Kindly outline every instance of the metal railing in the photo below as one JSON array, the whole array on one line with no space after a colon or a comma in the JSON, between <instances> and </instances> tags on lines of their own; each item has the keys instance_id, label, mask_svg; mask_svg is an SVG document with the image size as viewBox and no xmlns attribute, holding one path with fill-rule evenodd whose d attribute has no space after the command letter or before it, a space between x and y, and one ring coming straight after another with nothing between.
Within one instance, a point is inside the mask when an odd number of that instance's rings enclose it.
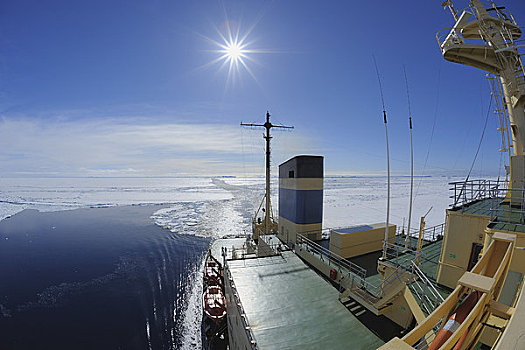
<instances>
[{"instance_id":1,"label":"metal railing","mask_svg":"<svg viewBox=\"0 0 525 350\"><path fill-rule=\"evenodd\" d=\"M248 247L244 245L245 246L239 247L232 246L231 248L225 247L223 247L223 253L228 260L235 260L244 259L248 257L246 256L253 256L255 252L254 253L253 249Z\"/></svg>"},{"instance_id":2,"label":"metal railing","mask_svg":"<svg viewBox=\"0 0 525 350\"><path fill-rule=\"evenodd\" d=\"M235 304L239 313L242 325L246 333L248 341L250 344L250 349L257 350L258 348L253 332L249 323L237 290L235 284L228 267L226 259L224 259L225 273L232 291L233 301Z\"/></svg>"},{"instance_id":3,"label":"metal railing","mask_svg":"<svg viewBox=\"0 0 525 350\"><path fill-rule=\"evenodd\" d=\"M304 236L300 234L297 234L296 245L295 249L303 249L311 254L318 256L321 261L327 261L329 266L335 267L340 269L340 270L344 269L351 273L360 278L366 278L367 273L365 269L356 264L349 261L343 258L337 254L324 247L323 247Z\"/></svg>"},{"instance_id":4,"label":"metal railing","mask_svg":"<svg viewBox=\"0 0 525 350\"><path fill-rule=\"evenodd\" d=\"M440 240L443 238L444 234L445 227L445 223L441 224L424 228L422 234L422 247ZM403 246L406 238L407 230L405 226L398 226L396 230L396 243ZM409 237L413 239L409 239L408 248L415 250L417 247L417 240L419 236L419 228L412 228Z\"/></svg>"},{"instance_id":5,"label":"metal railing","mask_svg":"<svg viewBox=\"0 0 525 350\"><path fill-rule=\"evenodd\" d=\"M404 245L394 243L386 242L384 245L384 249L386 249L386 260L395 265L404 267L407 271L410 267L410 262L415 259L419 257L419 258L424 257L424 254L420 253L418 255L417 251L409 248L405 249Z\"/></svg>"},{"instance_id":6,"label":"metal railing","mask_svg":"<svg viewBox=\"0 0 525 350\"><path fill-rule=\"evenodd\" d=\"M386 252L386 259L389 264L400 267L407 271L412 272L412 262L417 261L419 265L432 266L432 270L437 272L438 262L437 260L433 259L423 252L418 252L414 249L409 248L405 249L404 245L390 243L385 244ZM436 277L434 274L431 278L435 282Z\"/></svg>"},{"instance_id":7,"label":"metal railing","mask_svg":"<svg viewBox=\"0 0 525 350\"><path fill-rule=\"evenodd\" d=\"M340 292L347 290L357 292L365 300L371 304L375 304L385 297L394 295L407 285L413 293L422 309L429 315L443 300L443 298L432 282L421 270L414 261L427 262L423 253L418 253L414 250L408 249L403 246L391 243L386 244L388 262L395 268L378 283L372 283L366 279L367 271L363 268L345 259L303 236L299 234L297 236L296 251L304 251L316 257L327 265L337 270L341 275L339 282ZM444 223L427 229L430 232L439 232L434 237L443 235Z\"/></svg>"},{"instance_id":8,"label":"metal railing","mask_svg":"<svg viewBox=\"0 0 525 350\"><path fill-rule=\"evenodd\" d=\"M455 202L450 206L453 208L459 208L477 201L485 199L496 199L489 208L490 224L507 224L521 226L525 226L525 188L508 188L507 184L503 181L493 180L471 180L463 182L454 182L450 183L451 187L450 189L454 193L450 196Z\"/></svg>"},{"instance_id":9,"label":"metal railing","mask_svg":"<svg viewBox=\"0 0 525 350\"><path fill-rule=\"evenodd\" d=\"M442 296L437 290L432 282L428 278L420 269L413 260L411 263L411 273L417 276L421 284L417 283L417 281L408 285L410 289L420 301L420 306L427 312L427 316L441 304L445 300Z\"/></svg>"},{"instance_id":10,"label":"metal railing","mask_svg":"<svg viewBox=\"0 0 525 350\"><path fill-rule=\"evenodd\" d=\"M490 209L490 217L491 215L490 224L507 224L521 226L525 226L525 189L505 189L498 198L502 199L497 206L493 205ZM507 196L504 200L503 196L506 194Z\"/></svg>"},{"instance_id":11,"label":"metal railing","mask_svg":"<svg viewBox=\"0 0 525 350\"><path fill-rule=\"evenodd\" d=\"M298 237L299 235L306 238L311 240L318 239L319 236L324 237L329 237L329 233L330 229L323 229L313 230L303 231L297 232Z\"/></svg>"},{"instance_id":12,"label":"metal railing","mask_svg":"<svg viewBox=\"0 0 525 350\"><path fill-rule=\"evenodd\" d=\"M454 193L449 197L453 200L452 209L478 200L497 197L504 193L503 198L507 190L505 181L499 180L470 180L468 181L449 182L450 190Z\"/></svg>"},{"instance_id":13,"label":"metal railing","mask_svg":"<svg viewBox=\"0 0 525 350\"><path fill-rule=\"evenodd\" d=\"M280 240L274 235L266 235L259 233L259 243L257 246L257 257L266 257L271 256L280 255L282 251L287 250L286 245L282 244ZM260 243L264 241L264 245Z\"/></svg>"},{"instance_id":14,"label":"metal railing","mask_svg":"<svg viewBox=\"0 0 525 350\"><path fill-rule=\"evenodd\" d=\"M276 256L281 254L281 252L286 250L282 244L278 243L274 243L268 245L263 248L258 247L257 250L245 246L239 247L225 247L223 248L228 260L241 260L253 258L262 257Z\"/></svg>"},{"instance_id":15,"label":"metal railing","mask_svg":"<svg viewBox=\"0 0 525 350\"><path fill-rule=\"evenodd\" d=\"M317 257L328 265L338 270L342 275L340 282L341 288L354 289L359 289L368 293L374 302L388 294L396 280L400 280L399 273L401 268L396 269L379 284L374 284L366 280L367 272L364 268L347 260L303 236L298 234L295 250L303 250Z\"/></svg>"}]
</instances>

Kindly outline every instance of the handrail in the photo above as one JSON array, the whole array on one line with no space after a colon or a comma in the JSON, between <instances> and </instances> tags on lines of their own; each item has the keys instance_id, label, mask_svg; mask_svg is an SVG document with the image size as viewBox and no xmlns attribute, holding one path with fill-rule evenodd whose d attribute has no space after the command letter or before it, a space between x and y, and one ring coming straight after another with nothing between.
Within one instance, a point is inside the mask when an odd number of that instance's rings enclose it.
<instances>
[{"instance_id":1,"label":"handrail","mask_svg":"<svg viewBox=\"0 0 525 350\"><path fill-rule=\"evenodd\" d=\"M419 297L424 305L424 300L431 305L432 310L430 310L425 306L427 313L429 314L441 304L445 300L437 290L432 282L428 278L420 269L414 261L411 261L412 265L412 273L416 275L423 283L426 288L430 293L433 296L434 300L430 299L425 292L421 286L422 295L425 298Z\"/></svg>"},{"instance_id":2,"label":"handrail","mask_svg":"<svg viewBox=\"0 0 525 350\"><path fill-rule=\"evenodd\" d=\"M390 274L389 276L383 279L380 285L380 296L378 297L384 297L387 293L385 292L389 289L386 287L388 287L392 286L394 281L398 280L403 283L404 283L399 276L399 273L402 268L398 265Z\"/></svg>"},{"instance_id":3,"label":"handrail","mask_svg":"<svg viewBox=\"0 0 525 350\"><path fill-rule=\"evenodd\" d=\"M490 215L490 223L495 224L499 223L506 224L514 224L520 226L525 226L525 188L508 188L505 181L483 180L469 180L471 181L453 182L449 183L454 194L449 197L454 199L454 204L450 205L454 210L476 201L486 199L499 199L499 201L492 203L491 207L486 215Z\"/></svg>"},{"instance_id":4,"label":"handrail","mask_svg":"<svg viewBox=\"0 0 525 350\"><path fill-rule=\"evenodd\" d=\"M452 186L450 190L455 192L449 197L455 201L450 206L453 208L459 207L474 201L489 198L494 198L500 196L505 197L509 189L505 187L505 181L495 180L481 180L474 180L450 182L449 185Z\"/></svg>"},{"instance_id":5,"label":"handrail","mask_svg":"<svg viewBox=\"0 0 525 350\"><path fill-rule=\"evenodd\" d=\"M306 251L312 254L317 254L321 259L325 258L336 267L339 267L340 272L345 274L348 278L341 281L341 285L352 288L355 286L366 291L375 298L379 299L387 295L391 286L393 286L396 279L404 283L400 277L400 273L405 272L413 272L411 266L415 257L419 256L419 259L424 259L424 254L417 254L414 250L406 249L402 246L387 242L387 252L394 250L395 256L389 253L389 258L397 258L406 254L406 261L396 263L395 269L378 284L376 285L366 280L367 270L358 265L347 260L335 253L298 233L297 235L296 249L304 247ZM431 292L434 298L442 300L441 296L434 288ZM427 284L433 286L429 279L418 269L420 274L422 275ZM429 231L437 227L443 230L444 224L440 224L429 228ZM341 270L346 270L346 274Z\"/></svg>"},{"instance_id":6,"label":"handrail","mask_svg":"<svg viewBox=\"0 0 525 350\"><path fill-rule=\"evenodd\" d=\"M384 279L377 285L373 284L366 280L366 270L358 265L346 260L337 254L332 252L303 236L298 233L296 247L301 247L305 244L308 249L308 252L321 255L319 257L325 257L337 267L343 267L346 271L348 278L341 281L341 285L348 285L349 282L352 287L355 283L360 288L365 290L372 296L377 299L381 298L387 294L390 287L396 279L399 279L399 272L401 268L399 267Z\"/></svg>"},{"instance_id":7,"label":"handrail","mask_svg":"<svg viewBox=\"0 0 525 350\"><path fill-rule=\"evenodd\" d=\"M425 227L422 233L422 239L429 244L437 241L441 239L444 235L445 223L442 223L437 225L429 227ZM404 236L408 233L409 237L418 238L419 236L419 228L412 228L410 233L405 231L405 226L397 226L396 236ZM422 245L425 246L425 243ZM409 245L410 247L410 242Z\"/></svg>"},{"instance_id":8,"label":"handrail","mask_svg":"<svg viewBox=\"0 0 525 350\"><path fill-rule=\"evenodd\" d=\"M360 266L345 259L339 255L323 247L302 235L297 233L297 240L296 245L304 244L315 252L322 256L326 256L330 261L345 268L350 272L351 272L359 277L366 278L366 270Z\"/></svg>"},{"instance_id":9,"label":"handrail","mask_svg":"<svg viewBox=\"0 0 525 350\"><path fill-rule=\"evenodd\" d=\"M428 278L420 269L414 261L411 261L412 265L417 276L422 280L423 280L426 286L429 287L431 293L435 298L440 300L441 303L445 300L437 290L433 284Z\"/></svg>"}]
</instances>

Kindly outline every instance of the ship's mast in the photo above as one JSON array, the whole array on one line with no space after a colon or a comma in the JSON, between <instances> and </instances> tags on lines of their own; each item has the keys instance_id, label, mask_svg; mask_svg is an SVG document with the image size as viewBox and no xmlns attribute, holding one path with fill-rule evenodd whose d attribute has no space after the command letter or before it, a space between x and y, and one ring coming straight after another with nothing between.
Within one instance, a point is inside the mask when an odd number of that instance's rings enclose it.
<instances>
[{"instance_id":1,"label":"ship's mast","mask_svg":"<svg viewBox=\"0 0 525 350\"><path fill-rule=\"evenodd\" d=\"M516 189L525 189L525 71L519 50L523 45L517 45L517 41L522 35L522 31L511 14L505 11L503 7L498 7L490 0L490 7L485 8L480 0L471 0L469 8L465 10L458 17L452 5L451 0L447 0L442 4L449 7L456 22L452 30L438 32L437 38L444 58L449 61L475 67L494 75L499 78L501 84L493 84L492 96L503 96L506 108L497 110L496 115L504 114L510 128L510 136L512 141L508 147L502 147L502 151L509 151L510 161L510 179L509 188ZM508 192L512 205L523 205L522 192L518 191ZM509 130L503 122L500 129L503 141Z\"/></svg>"},{"instance_id":2,"label":"ship's mast","mask_svg":"<svg viewBox=\"0 0 525 350\"><path fill-rule=\"evenodd\" d=\"M271 138L270 131L273 128L278 128L293 129L293 126L275 125L270 122L270 115L267 110L266 117L266 122L263 124L240 123L241 126L256 127L264 127L266 130L266 134L262 136L265 140L266 146L265 175L266 173L265 200L265 229L264 234L269 234L270 225L271 207L270 182L270 177L271 153L270 142Z\"/></svg>"},{"instance_id":3,"label":"ship's mast","mask_svg":"<svg viewBox=\"0 0 525 350\"><path fill-rule=\"evenodd\" d=\"M459 17L451 4L451 0L447 0L442 4L450 9L456 22L450 33L442 32L438 33L438 40L444 58L450 61L475 67L497 75L500 79L511 129L512 141L512 155L524 157L525 153L525 85L524 80L525 70L518 50L522 45L516 45L516 40L520 38L522 34L521 30L511 15L503 11L504 7L496 7L491 0L492 7L486 9L479 0L471 0L469 9L463 11ZM466 43L465 39L478 42Z\"/></svg>"},{"instance_id":4,"label":"ship's mast","mask_svg":"<svg viewBox=\"0 0 525 350\"><path fill-rule=\"evenodd\" d=\"M525 155L525 115L524 111L525 101L525 94L519 80L523 81L523 66L513 38L521 36L521 31L518 26L516 31L512 25L513 23L508 19L509 24L504 18L499 18L491 16L479 0L472 0L472 6L474 7L481 31L481 37L489 42L494 48L494 52L500 67L496 72L500 77L506 102L510 120L513 143L513 154L520 156ZM493 5L492 9L498 14L499 8ZM495 26L494 19L498 19Z\"/></svg>"}]
</instances>

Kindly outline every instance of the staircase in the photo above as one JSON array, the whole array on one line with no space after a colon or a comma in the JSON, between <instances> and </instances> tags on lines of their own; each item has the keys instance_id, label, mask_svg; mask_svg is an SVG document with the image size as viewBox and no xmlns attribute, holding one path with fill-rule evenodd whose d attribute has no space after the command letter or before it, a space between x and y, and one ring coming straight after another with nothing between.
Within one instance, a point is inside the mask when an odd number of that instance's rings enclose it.
<instances>
[{"instance_id":1,"label":"staircase","mask_svg":"<svg viewBox=\"0 0 525 350\"><path fill-rule=\"evenodd\" d=\"M415 281L407 285L409 289L412 293L417 301L419 306L426 316L432 313L444 300L443 296L439 292L436 287L428 278L419 268L412 260L412 272L417 278Z\"/></svg>"},{"instance_id":2,"label":"staircase","mask_svg":"<svg viewBox=\"0 0 525 350\"><path fill-rule=\"evenodd\" d=\"M350 275L346 278L342 279L340 284L341 288L339 299L343 304L347 302L351 299L358 301L363 306L376 315L381 315L389 311L396 298L401 297L410 298L407 302L413 314L423 318L429 315L444 299L433 283L419 268L415 262L407 257L406 264L400 264L392 265L388 261L381 263L386 272L380 282L376 284L370 282L363 278L358 278ZM407 296L407 289L411 293Z\"/></svg>"}]
</instances>

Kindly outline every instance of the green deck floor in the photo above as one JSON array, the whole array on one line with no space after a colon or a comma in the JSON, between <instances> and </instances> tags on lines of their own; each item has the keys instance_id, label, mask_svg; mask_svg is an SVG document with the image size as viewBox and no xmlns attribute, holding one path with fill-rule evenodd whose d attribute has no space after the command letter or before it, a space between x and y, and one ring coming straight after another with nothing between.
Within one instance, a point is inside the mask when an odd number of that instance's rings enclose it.
<instances>
[{"instance_id":1,"label":"green deck floor","mask_svg":"<svg viewBox=\"0 0 525 350\"><path fill-rule=\"evenodd\" d=\"M470 203L451 210L471 214L490 216L493 222L488 227L493 230L502 231L518 232L525 233L525 212L520 208L514 208L510 207L509 203L503 201L503 198L487 198Z\"/></svg>"},{"instance_id":2,"label":"green deck floor","mask_svg":"<svg viewBox=\"0 0 525 350\"><path fill-rule=\"evenodd\" d=\"M419 267L426 276L435 281L437 276L437 269L442 246L442 239L434 242L423 241L421 252L422 256L419 262ZM409 261L414 259L416 255L410 254L401 254L396 258L391 258L390 261L404 265L409 264ZM417 246L417 238L410 237L409 247L415 250ZM396 237L396 244L404 245L404 237Z\"/></svg>"},{"instance_id":3,"label":"green deck floor","mask_svg":"<svg viewBox=\"0 0 525 350\"><path fill-rule=\"evenodd\" d=\"M491 209L497 208L502 200L501 198L488 198L484 199L470 203L451 210L455 211L464 212L464 213L480 215L491 216Z\"/></svg>"},{"instance_id":4,"label":"green deck floor","mask_svg":"<svg viewBox=\"0 0 525 350\"><path fill-rule=\"evenodd\" d=\"M488 227L493 230L504 231L516 232L525 233L525 215L524 211L520 208L512 208L508 202L503 202L499 203L498 210L496 212L497 217L493 220L496 222L490 223Z\"/></svg>"},{"instance_id":5,"label":"green deck floor","mask_svg":"<svg viewBox=\"0 0 525 350\"><path fill-rule=\"evenodd\" d=\"M419 262L419 267L424 274L432 281L435 288L444 299L451 293L451 289L447 287L439 285L436 281L437 277L437 270L442 247L442 240L429 243L428 242L421 249L422 257ZM405 264L415 256L407 254L408 255L401 255L397 258L389 259L394 263ZM376 277L369 282L376 283L380 282L380 275L372 277ZM432 295L428 295L426 296L433 299ZM413 283L420 283L419 280Z\"/></svg>"},{"instance_id":6,"label":"green deck floor","mask_svg":"<svg viewBox=\"0 0 525 350\"><path fill-rule=\"evenodd\" d=\"M384 343L366 327L339 302L337 290L311 269L298 257L293 252L283 252L282 256L229 261L228 264L243 306L257 343L259 349L375 349Z\"/></svg>"}]
</instances>

